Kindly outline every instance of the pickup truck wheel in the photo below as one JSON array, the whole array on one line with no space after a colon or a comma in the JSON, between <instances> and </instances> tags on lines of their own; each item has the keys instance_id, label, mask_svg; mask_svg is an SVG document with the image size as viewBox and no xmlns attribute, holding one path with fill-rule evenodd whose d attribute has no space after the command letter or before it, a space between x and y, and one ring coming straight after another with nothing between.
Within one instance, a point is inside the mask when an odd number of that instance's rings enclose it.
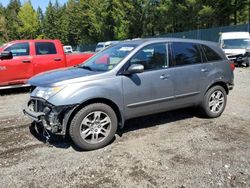
<instances>
[{"instance_id":1,"label":"pickup truck wheel","mask_svg":"<svg viewBox=\"0 0 250 188\"><path fill-rule=\"evenodd\" d=\"M80 149L87 150L91 150L98 149L105 146L111 142L114 137L117 130L117 125L118 123L116 115L113 109L109 106L105 104L101 103L95 103L87 106L83 108L73 117L69 130L70 135L73 141Z\"/></svg>"},{"instance_id":2,"label":"pickup truck wheel","mask_svg":"<svg viewBox=\"0 0 250 188\"><path fill-rule=\"evenodd\" d=\"M203 102L201 106L205 116L211 118L215 118L220 116L223 112L225 108L227 100L227 96L226 92L224 88L218 85L216 86L214 86L208 90L204 97Z\"/></svg>"}]
</instances>

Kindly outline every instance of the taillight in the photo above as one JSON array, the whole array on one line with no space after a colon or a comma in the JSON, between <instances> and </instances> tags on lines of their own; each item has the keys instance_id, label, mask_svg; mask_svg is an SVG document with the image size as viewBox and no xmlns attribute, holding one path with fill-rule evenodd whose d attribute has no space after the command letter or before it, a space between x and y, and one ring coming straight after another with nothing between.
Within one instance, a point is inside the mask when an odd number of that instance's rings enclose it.
<instances>
[{"instance_id":1,"label":"taillight","mask_svg":"<svg viewBox=\"0 0 250 188\"><path fill-rule=\"evenodd\" d=\"M233 72L235 68L235 65L233 61L229 61L230 67Z\"/></svg>"}]
</instances>

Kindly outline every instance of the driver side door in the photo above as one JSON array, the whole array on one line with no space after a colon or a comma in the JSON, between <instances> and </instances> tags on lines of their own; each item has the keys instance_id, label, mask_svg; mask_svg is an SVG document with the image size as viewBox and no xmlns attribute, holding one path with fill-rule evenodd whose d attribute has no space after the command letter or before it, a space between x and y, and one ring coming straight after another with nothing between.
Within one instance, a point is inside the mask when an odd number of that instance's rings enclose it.
<instances>
[{"instance_id":1,"label":"driver side door","mask_svg":"<svg viewBox=\"0 0 250 188\"><path fill-rule=\"evenodd\" d=\"M25 83L33 74L33 70L32 57L30 54L30 46L29 42L19 42L14 44L13 44L5 48L3 51L11 51L13 55L13 58L8 60L0 60L0 86L12 85L25 84Z\"/></svg>"}]
</instances>

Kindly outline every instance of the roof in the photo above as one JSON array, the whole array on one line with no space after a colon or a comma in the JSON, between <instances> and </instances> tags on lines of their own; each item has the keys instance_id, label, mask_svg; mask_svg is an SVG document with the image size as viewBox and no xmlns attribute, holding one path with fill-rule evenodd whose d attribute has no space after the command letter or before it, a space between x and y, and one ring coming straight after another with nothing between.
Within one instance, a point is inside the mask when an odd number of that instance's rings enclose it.
<instances>
[{"instance_id":1,"label":"roof","mask_svg":"<svg viewBox=\"0 0 250 188\"><path fill-rule=\"evenodd\" d=\"M128 41L124 41L123 43L130 44L134 44L139 45L144 43L148 43L165 42L183 42L196 43L203 44L218 45L218 44L214 42L201 40L191 39L175 38L171 38L165 37L167 38L147 38L132 40Z\"/></svg>"},{"instance_id":2,"label":"roof","mask_svg":"<svg viewBox=\"0 0 250 188\"><path fill-rule=\"evenodd\" d=\"M248 32L224 32L226 33L221 33L221 39L237 39L248 38L250 37Z\"/></svg>"}]
</instances>

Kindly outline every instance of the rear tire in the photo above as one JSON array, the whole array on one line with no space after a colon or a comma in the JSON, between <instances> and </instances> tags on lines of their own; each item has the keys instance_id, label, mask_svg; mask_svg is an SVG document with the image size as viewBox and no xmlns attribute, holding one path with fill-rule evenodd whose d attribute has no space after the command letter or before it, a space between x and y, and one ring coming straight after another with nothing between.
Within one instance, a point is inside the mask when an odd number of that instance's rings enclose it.
<instances>
[{"instance_id":1,"label":"rear tire","mask_svg":"<svg viewBox=\"0 0 250 188\"><path fill-rule=\"evenodd\" d=\"M225 89L221 86L217 85L212 87L206 92L206 93L202 102L201 107L205 116L209 118L215 118L220 116L223 112L225 108L227 100L227 95Z\"/></svg>"},{"instance_id":2,"label":"rear tire","mask_svg":"<svg viewBox=\"0 0 250 188\"><path fill-rule=\"evenodd\" d=\"M109 144L114 137L117 130L118 121L115 113L113 109L109 106L105 104L101 103L93 103L83 108L78 112L76 114L73 118L70 125L69 132L70 136L73 141L80 149L85 150L92 150L101 148Z\"/></svg>"}]
</instances>

